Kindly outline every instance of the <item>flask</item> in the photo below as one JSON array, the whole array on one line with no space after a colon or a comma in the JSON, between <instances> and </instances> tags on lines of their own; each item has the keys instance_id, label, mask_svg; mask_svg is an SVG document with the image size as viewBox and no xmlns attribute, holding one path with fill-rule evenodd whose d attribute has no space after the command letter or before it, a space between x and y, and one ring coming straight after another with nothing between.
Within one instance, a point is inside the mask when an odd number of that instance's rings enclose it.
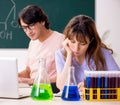
<instances>
[{"instance_id":1,"label":"flask","mask_svg":"<svg viewBox=\"0 0 120 105\"><path fill-rule=\"evenodd\" d=\"M69 67L67 79L67 81L62 92L62 94L61 98L66 101L79 101L80 99L80 97L77 85L76 80L74 74L74 70L75 70L73 66L72 66L70 67Z\"/></svg>"},{"instance_id":2,"label":"flask","mask_svg":"<svg viewBox=\"0 0 120 105\"><path fill-rule=\"evenodd\" d=\"M47 74L46 65L46 60L44 58L40 58L39 63L38 72L36 76L32 87L31 94L31 98L35 100L52 100L53 98L53 94L51 85Z\"/></svg>"}]
</instances>

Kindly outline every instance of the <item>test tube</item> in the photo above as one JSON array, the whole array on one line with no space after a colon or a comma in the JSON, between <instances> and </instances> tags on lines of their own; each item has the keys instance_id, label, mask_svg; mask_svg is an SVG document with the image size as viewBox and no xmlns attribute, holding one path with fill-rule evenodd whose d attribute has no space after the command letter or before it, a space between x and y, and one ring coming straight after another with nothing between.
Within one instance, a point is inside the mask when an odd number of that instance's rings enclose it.
<instances>
[{"instance_id":1,"label":"test tube","mask_svg":"<svg viewBox=\"0 0 120 105\"><path fill-rule=\"evenodd\" d=\"M120 73L119 71L118 78L118 88L120 88Z\"/></svg>"},{"instance_id":2,"label":"test tube","mask_svg":"<svg viewBox=\"0 0 120 105\"><path fill-rule=\"evenodd\" d=\"M92 83L91 82L91 73L89 71L85 71L86 81L86 88L90 88Z\"/></svg>"},{"instance_id":3,"label":"test tube","mask_svg":"<svg viewBox=\"0 0 120 105\"><path fill-rule=\"evenodd\" d=\"M101 84L102 86L101 80L102 78L101 73L102 72L98 71L97 78L97 88L101 88L102 87Z\"/></svg>"},{"instance_id":4,"label":"test tube","mask_svg":"<svg viewBox=\"0 0 120 105\"><path fill-rule=\"evenodd\" d=\"M90 71L84 71L85 77L85 82L84 80L85 84L85 89L86 87L85 92L85 98L86 100L90 100L90 93L91 81L91 76Z\"/></svg>"}]
</instances>

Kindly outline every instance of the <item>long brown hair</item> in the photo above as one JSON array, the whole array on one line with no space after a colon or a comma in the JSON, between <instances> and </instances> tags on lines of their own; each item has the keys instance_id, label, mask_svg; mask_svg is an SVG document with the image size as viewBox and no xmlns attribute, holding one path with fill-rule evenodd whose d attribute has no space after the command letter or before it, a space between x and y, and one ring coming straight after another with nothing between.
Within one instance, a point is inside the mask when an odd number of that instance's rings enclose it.
<instances>
[{"instance_id":1,"label":"long brown hair","mask_svg":"<svg viewBox=\"0 0 120 105\"><path fill-rule=\"evenodd\" d=\"M105 48L111 51L112 54L113 52L113 50L109 48L103 43L102 42L97 31L96 26L94 21L91 17L84 15L80 15L73 17L68 23L65 28L63 32L63 34L66 36L64 37L69 39L74 36L75 36L77 40L78 41L80 42L82 40L86 42L87 42L86 39L86 37L90 39L89 40L92 42L88 45L90 46L88 48L86 54L88 58L88 61L87 62L90 69L92 69L90 65L90 61L92 58L96 66L96 70L103 70L105 67L105 60L101 50L101 48ZM66 50L64 53L64 56L66 56Z\"/></svg>"}]
</instances>

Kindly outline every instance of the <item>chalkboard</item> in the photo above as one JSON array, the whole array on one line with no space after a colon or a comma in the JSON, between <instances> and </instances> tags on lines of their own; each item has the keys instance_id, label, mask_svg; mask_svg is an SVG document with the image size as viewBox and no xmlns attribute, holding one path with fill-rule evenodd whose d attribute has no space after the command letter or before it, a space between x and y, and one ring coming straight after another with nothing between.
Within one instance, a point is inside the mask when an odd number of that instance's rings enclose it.
<instances>
[{"instance_id":1,"label":"chalkboard","mask_svg":"<svg viewBox=\"0 0 120 105\"><path fill-rule=\"evenodd\" d=\"M39 5L44 11L48 16L49 20L49 21L51 24L51 29L61 32L63 32L63 30L65 26L72 17L79 14L85 14L90 16L93 18L94 18L95 10L95 1L93 0L0 0L0 48L27 48L28 46L29 40L30 40L26 35L21 28L20 29L17 21L18 15L18 14L21 10L22 9L26 6L30 4L32 4Z\"/></svg>"}]
</instances>

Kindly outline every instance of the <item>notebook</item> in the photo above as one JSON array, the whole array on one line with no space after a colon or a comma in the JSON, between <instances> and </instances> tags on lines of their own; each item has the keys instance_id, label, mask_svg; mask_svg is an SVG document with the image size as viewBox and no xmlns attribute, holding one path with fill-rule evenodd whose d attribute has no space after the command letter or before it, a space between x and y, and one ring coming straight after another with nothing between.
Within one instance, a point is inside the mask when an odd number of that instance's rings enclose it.
<instances>
[{"instance_id":1,"label":"notebook","mask_svg":"<svg viewBox=\"0 0 120 105\"><path fill-rule=\"evenodd\" d=\"M22 93L23 88L19 88L18 79L18 71L17 58L13 57L0 57L0 98L13 98L20 99L18 98L28 97L29 95L29 93L23 92Z\"/></svg>"}]
</instances>

